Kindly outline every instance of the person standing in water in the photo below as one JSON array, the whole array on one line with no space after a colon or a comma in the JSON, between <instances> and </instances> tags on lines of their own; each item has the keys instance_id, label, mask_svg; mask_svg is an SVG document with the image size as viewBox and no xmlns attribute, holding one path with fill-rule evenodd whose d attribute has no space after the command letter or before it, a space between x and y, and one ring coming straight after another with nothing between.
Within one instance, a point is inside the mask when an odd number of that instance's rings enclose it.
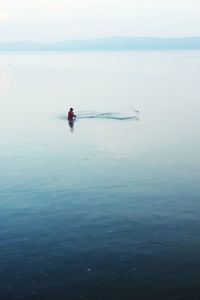
<instances>
[{"instance_id":1,"label":"person standing in water","mask_svg":"<svg viewBox=\"0 0 200 300\"><path fill-rule=\"evenodd\" d=\"M73 107L72 109L71 107L68 113L68 121L73 121L74 119L75 117L76 119L76 116L73 111Z\"/></svg>"}]
</instances>

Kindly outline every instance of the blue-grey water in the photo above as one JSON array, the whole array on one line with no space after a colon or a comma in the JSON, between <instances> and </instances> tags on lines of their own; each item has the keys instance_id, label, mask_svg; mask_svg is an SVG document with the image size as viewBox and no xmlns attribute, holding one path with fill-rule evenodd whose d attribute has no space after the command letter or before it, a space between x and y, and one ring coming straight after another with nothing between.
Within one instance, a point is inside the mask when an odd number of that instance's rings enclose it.
<instances>
[{"instance_id":1,"label":"blue-grey water","mask_svg":"<svg viewBox=\"0 0 200 300\"><path fill-rule=\"evenodd\" d=\"M199 182L200 174L200 104L199 99L200 51L155 52L106 53L0 53L0 266L0 300L26 299L49 300L75 300L82 299L93 300L200 299L199 279L200 275L200 186ZM73 125L68 123L65 117L70 107L74 108L77 118Z\"/></svg>"}]
</instances>

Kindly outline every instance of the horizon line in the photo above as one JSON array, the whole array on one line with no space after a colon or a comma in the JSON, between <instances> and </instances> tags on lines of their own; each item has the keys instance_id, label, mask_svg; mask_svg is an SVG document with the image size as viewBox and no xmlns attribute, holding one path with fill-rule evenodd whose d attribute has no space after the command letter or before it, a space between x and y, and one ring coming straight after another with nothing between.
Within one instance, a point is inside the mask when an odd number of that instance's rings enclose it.
<instances>
[{"instance_id":1,"label":"horizon line","mask_svg":"<svg viewBox=\"0 0 200 300\"><path fill-rule=\"evenodd\" d=\"M0 44L15 43L43 43L47 44L64 42L73 41L83 41L102 40L116 38L124 38L147 39L162 39L160 40L169 39L199 39L200 37L200 35L188 36L190 35L178 36L157 36L159 35L146 36L126 35L111 35L109 36L95 37L87 38L83 37L85 38L79 37L81 38L69 38L57 40L48 41L44 40L23 40L19 39L19 40L0 41Z\"/></svg>"}]
</instances>

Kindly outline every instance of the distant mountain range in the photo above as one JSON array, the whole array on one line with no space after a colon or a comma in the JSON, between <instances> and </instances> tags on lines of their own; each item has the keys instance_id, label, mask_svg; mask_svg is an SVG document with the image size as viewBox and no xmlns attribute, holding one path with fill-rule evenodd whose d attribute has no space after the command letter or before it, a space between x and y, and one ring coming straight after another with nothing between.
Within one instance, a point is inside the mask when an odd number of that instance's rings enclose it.
<instances>
[{"instance_id":1,"label":"distant mountain range","mask_svg":"<svg viewBox=\"0 0 200 300\"><path fill-rule=\"evenodd\" d=\"M162 50L195 49L200 49L200 37L169 38L152 37L109 37L107 38L92 39L78 40L71 40L59 42L50 43L34 42L0 42L0 51L119 51L142 50Z\"/></svg>"}]
</instances>

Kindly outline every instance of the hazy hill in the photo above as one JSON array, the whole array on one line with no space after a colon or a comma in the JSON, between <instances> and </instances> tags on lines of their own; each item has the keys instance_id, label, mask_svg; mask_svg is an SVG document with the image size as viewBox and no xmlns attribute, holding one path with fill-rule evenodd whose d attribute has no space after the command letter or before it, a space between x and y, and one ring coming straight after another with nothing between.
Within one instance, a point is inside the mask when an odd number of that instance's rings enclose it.
<instances>
[{"instance_id":1,"label":"hazy hill","mask_svg":"<svg viewBox=\"0 0 200 300\"><path fill-rule=\"evenodd\" d=\"M64 51L86 51L90 50L97 51L117 51L140 50L154 50L187 49L200 49L200 37L171 38L164 38L154 37L150 38L142 37L109 37L107 38L96 39L78 40L71 40L60 42L51 43L25 42L18 42L0 43L0 51Z\"/></svg>"}]
</instances>

